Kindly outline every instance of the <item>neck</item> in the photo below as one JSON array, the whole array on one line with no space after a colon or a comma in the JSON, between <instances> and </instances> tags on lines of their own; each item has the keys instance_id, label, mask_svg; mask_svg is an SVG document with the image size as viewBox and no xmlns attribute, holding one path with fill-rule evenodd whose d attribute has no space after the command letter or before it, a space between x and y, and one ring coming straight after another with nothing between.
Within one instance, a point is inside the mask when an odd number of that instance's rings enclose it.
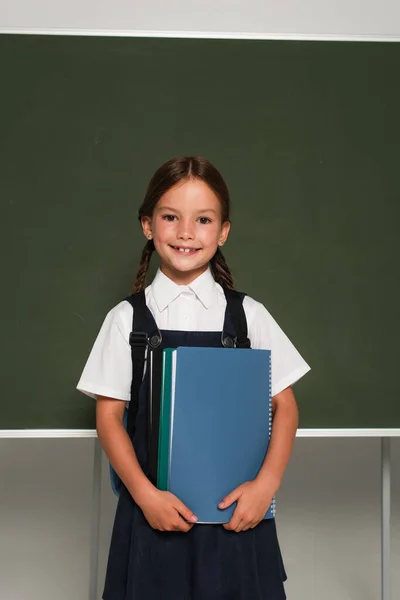
<instances>
[{"instance_id":1,"label":"neck","mask_svg":"<svg viewBox=\"0 0 400 600\"><path fill-rule=\"evenodd\" d=\"M178 271L167 265L160 265L160 269L165 276L172 280L175 284L180 285L188 285L208 269L208 262L206 264L199 268L192 271L184 272Z\"/></svg>"}]
</instances>

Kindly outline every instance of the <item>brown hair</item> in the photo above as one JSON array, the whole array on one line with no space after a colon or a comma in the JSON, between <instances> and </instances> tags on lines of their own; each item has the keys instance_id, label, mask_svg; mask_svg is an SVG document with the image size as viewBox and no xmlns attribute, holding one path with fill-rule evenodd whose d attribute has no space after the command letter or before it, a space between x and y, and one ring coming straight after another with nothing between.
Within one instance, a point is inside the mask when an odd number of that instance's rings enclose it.
<instances>
[{"instance_id":1,"label":"brown hair","mask_svg":"<svg viewBox=\"0 0 400 600\"><path fill-rule=\"evenodd\" d=\"M163 164L154 174L148 185L145 197L138 214L139 222L144 216L152 217L155 206L162 196L171 188L180 182L191 178L200 180L207 184L217 196L221 205L222 223L230 220L230 201L229 192L225 182L218 170L206 159L202 157L178 157L170 160ZM221 285L233 289L233 279L225 259L219 247L211 260L210 265L215 281ZM134 293L143 290L146 282L146 277L152 254L155 250L154 243L151 239L144 246L139 267L133 289Z\"/></svg>"}]
</instances>

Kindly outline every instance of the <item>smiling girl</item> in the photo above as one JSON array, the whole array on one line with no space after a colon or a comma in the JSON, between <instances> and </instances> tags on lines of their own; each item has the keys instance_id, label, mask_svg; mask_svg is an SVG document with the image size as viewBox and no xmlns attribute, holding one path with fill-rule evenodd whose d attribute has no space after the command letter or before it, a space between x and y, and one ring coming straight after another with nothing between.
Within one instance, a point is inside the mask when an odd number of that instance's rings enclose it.
<instances>
[{"instance_id":1,"label":"smiling girl","mask_svg":"<svg viewBox=\"0 0 400 600\"><path fill-rule=\"evenodd\" d=\"M139 218L146 241L134 286L135 298L142 296L150 312L149 335L155 326L161 331L161 348L184 346L222 347L224 320L235 312L231 294L240 299L240 316L246 324L251 347L271 350L272 362L273 426L268 452L256 479L242 483L219 504L221 511L236 501L236 508L230 521L224 525L196 525L197 516L170 492L160 491L150 482L147 447L148 395L148 369L141 384L134 435L131 439L123 425L124 408L130 400L132 368L129 338L132 328L132 301L123 301L109 312L99 333L77 387L86 394L96 399L97 433L104 450L123 483L117 508L109 555L103 600L282 600L286 598L283 583L286 578L278 543L274 518L262 520L280 484L291 453L298 422L298 409L291 386L310 369L264 306L248 296L233 291L232 276L220 248L226 243L230 230L230 202L228 190L222 176L206 159L197 156L172 159L160 167L150 181L144 201L139 211ZM160 267L152 283L145 288L146 273L154 250L159 255Z\"/></svg>"}]
</instances>

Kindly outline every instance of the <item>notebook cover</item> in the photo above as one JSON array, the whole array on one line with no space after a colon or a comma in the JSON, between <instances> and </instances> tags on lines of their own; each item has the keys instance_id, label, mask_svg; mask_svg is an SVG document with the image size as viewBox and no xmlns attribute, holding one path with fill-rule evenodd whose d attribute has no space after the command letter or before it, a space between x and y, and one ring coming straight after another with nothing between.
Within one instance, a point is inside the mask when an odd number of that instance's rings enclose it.
<instances>
[{"instance_id":1,"label":"notebook cover","mask_svg":"<svg viewBox=\"0 0 400 600\"><path fill-rule=\"evenodd\" d=\"M271 429L271 354L269 350L212 348L180 347L172 352L171 424L168 477L168 489L184 502L199 518L199 523L222 523L230 521L236 504L224 510L218 509L218 503L230 492L240 484L255 478L264 460L269 441ZM275 514L274 500L264 518L273 518Z\"/></svg>"},{"instance_id":2,"label":"notebook cover","mask_svg":"<svg viewBox=\"0 0 400 600\"><path fill-rule=\"evenodd\" d=\"M160 407L162 371L163 351L160 347L148 352L148 358L150 371L149 386L148 429L148 477L153 484L157 486L158 474L158 455Z\"/></svg>"},{"instance_id":3,"label":"notebook cover","mask_svg":"<svg viewBox=\"0 0 400 600\"><path fill-rule=\"evenodd\" d=\"M169 449L170 427L171 386L171 379L172 349L164 349L163 354L162 379L161 385L160 408L159 431L158 457L158 461L157 488L164 491L168 490L168 469Z\"/></svg>"}]
</instances>

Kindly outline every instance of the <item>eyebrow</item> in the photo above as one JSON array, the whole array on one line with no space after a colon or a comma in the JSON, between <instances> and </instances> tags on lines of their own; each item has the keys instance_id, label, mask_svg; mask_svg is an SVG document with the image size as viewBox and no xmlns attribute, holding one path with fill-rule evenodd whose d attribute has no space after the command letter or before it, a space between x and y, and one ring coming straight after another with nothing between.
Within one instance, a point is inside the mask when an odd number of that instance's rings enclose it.
<instances>
[{"instance_id":1,"label":"eyebrow","mask_svg":"<svg viewBox=\"0 0 400 600\"><path fill-rule=\"evenodd\" d=\"M179 212L179 210L168 206L163 206L159 207L159 210L169 210L172 212ZM211 212L215 214L216 214L216 211L214 209L210 208L205 208L207 209L200 209L196 212L201 213Z\"/></svg>"}]
</instances>

